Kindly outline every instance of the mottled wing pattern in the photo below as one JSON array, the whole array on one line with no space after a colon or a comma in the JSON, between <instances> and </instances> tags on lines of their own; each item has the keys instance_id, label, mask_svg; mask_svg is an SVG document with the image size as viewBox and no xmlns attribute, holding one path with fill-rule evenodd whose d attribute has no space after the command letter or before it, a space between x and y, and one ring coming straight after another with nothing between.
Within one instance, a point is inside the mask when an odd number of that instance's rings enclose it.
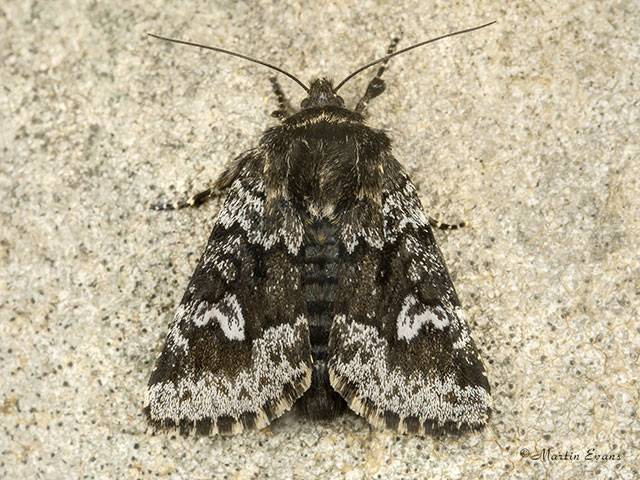
<instances>
[{"instance_id":1,"label":"mottled wing pattern","mask_svg":"<svg viewBox=\"0 0 640 480\"><path fill-rule=\"evenodd\" d=\"M336 304L329 346L331 356L329 362L331 384L347 401L351 408L377 426L385 426L400 432L425 433L483 428L490 414L490 389L464 314L414 187L403 168L390 156L383 162L382 209L384 237L383 248L370 232L362 231L355 247L345 247L340 274L339 298Z\"/></svg>"},{"instance_id":2,"label":"mottled wing pattern","mask_svg":"<svg viewBox=\"0 0 640 480\"><path fill-rule=\"evenodd\" d=\"M194 430L201 434L218 433L236 433L249 428L260 428L285 411L308 389L310 383L311 361L306 306L299 293L301 276L300 255L287 243L281 222L265 213L264 161L258 153L252 152L237 160L221 181L230 185L230 190L207 245L171 325L167 340L149 382L145 407L149 419L156 428L179 427L184 434Z\"/></svg>"}]
</instances>

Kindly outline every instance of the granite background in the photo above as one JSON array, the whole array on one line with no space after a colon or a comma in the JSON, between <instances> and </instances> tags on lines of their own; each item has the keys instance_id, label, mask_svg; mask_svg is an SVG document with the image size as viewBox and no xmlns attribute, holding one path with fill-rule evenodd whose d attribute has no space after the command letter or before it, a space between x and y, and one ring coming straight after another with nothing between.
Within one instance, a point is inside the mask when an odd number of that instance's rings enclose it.
<instances>
[{"instance_id":1,"label":"granite background","mask_svg":"<svg viewBox=\"0 0 640 480\"><path fill-rule=\"evenodd\" d=\"M3 66L0 70L0 266L0 476L4 478L206 478L225 479L637 478L640 437L638 376L640 292L640 145L640 4L636 2L532 2L360 1L356 2L114 1L5 2L0 2L0 36ZM488 370L496 414L483 432L458 438L407 437L376 430L353 414L328 424L307 423L288 414L265 430L230 438L189 438L149 432L141 412L144 388L173 314L204 245L220 205L219 199L199 209L171 213L149 211L149 203L183 197L207 187L230 158L255 145L275 106L267 69L232 58L162 43L144 35L151 32L222 46L273 62L307 81L320 75L340 79L359 66L383 54L394 32L404 31L401 46L496 19L493 27L432 45L394 59L385 75L389 90L370 105L369 124L389 131L397 158L409 169L428 214L449 221L467 220L471 227L437 236ZM340 92L351 106L359 98L371 74L355 78ZM282 84L297 105L304 92L284 78ZM546 449L562 458L534 457Z\"/></svg>"}]
</instances>

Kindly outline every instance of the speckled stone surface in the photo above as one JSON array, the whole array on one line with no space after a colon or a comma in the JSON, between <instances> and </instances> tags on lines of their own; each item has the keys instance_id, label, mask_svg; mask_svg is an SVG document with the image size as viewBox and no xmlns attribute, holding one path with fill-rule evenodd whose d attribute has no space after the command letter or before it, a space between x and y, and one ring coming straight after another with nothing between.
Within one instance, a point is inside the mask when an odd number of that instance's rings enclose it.
<instances>
[{"instance_id":1,"label":"speckled stone surface","mask_svg":"<svg viewBox=\"0 0 640 480\"><path fill-rule=\"evenodd\" d=\"M424 479L638 478L639 444L640 260L640 5L636 2L485 2L360 1L326 5L322 2L89 2L2 2L1 11L0 183L0 478ZM142 415L143 392L172 316L206 240L221 201L216 200L197 210L161 213L148 210L150 202L186 196L211 184L227 160L255 145L276 106L265 69L236 59L159 42L144 36L148 31L217 45L268 60L308 80L323 74L339 80L357 67L383 54L393 33L404 30L403 45L496 19L496 26L417 50L393 61L386 75L389 90L371 104L369 124L389 130L397 157L409 169L428 213L446 221L467 220L470 228L437 236L488 369L496 412L486 431L457 438L405 437L374 429L354 414L328 424L308 423L288 414L265 430L230 438L190 438L149 432ZM341 93L352 106L373 72L348 84ZM281 84L297 104L304 92L284 78Z\"/></svg>"}]
</instances>

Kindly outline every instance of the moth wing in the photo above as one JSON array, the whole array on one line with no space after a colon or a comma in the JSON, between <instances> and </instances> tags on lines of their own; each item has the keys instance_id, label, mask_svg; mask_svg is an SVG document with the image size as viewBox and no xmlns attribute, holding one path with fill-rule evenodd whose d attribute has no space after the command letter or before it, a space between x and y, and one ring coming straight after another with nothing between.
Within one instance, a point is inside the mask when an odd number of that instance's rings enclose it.
<instances>
[{"instance_id":1,"label":"moth wing","mask_svg":"<svg viewBox=\"0 0 640 480\"><path fill-rule=\"evenodd\" d=\"M265 215L265 190L262 178L263 161L256 153L249 153L234 163L234 172L221 177L231 188L200 260L174 318L164 347L149 381L144 411L155 428L179 427L183 434L195 429L199 434L220 433L237 433L249 428L261 428L288 409L310 387L311 361L306 307L299 293L301 273L297 257L284 249L269 232L271 222Z\"/></svg>"},{"instance_id":2,"label":"moth wing","mask_svg":"<svg viewBox=\"0 0 640 480\"><path fill-rule=\"evenodd\" d=\"M372 236L364 231L356 247L345 255L339 276L341 296L335 304L335 315L330 334L330 380L333 387L347 401L351 408L376 426L385 426L399 432L419 433L479 429L486 425L491 409L490 388L456 293L412 183L398 162L391 158L384 169L382 198L383 248L366 239Z\"/></svg>"}]
</instances>

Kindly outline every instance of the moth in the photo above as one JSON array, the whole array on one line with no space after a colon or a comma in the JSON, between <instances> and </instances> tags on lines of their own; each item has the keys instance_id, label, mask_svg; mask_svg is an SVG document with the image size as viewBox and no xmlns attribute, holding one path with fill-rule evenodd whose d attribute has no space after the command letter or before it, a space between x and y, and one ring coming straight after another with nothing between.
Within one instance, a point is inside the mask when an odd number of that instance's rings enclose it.
<instances>
[{"instance_id":1,"label":"moth","mask_svg":"<svg viewBox=\"0 0 640 480\"><path fill-rule=\"evenodd\" d=\"M484 427L491 413L490 387L463 310L430 227L440 225L426 216L408 174L392 154L390 139L384 132L366 125L363 113L369 101L386 89L381 77L389 58L432 41L484 27L490 24L449 34L394 52L395 41L386 56L360 68L334 87L329 79L316 79L308 86L280 68L227 50L162 37L158 38L235 55L270 67L298 82L307 93L298 111L292 112L277 82L272 80L280 107L281 124L266 130L257 146L232 161L213 187L181 203L160 205L159 210L200 204L214 193L229 190L205 249L170 326L166 343L148 383L144 411L155 429L178 428L184 434L231 434L264 427L292 407L312 419L332 419L348 407L377 427L385 427L397 432L419 434L476 430ZM379 63L379 71L354 109L349 109L337 92L354 74Z\"/></svg>"}]
</instances>

